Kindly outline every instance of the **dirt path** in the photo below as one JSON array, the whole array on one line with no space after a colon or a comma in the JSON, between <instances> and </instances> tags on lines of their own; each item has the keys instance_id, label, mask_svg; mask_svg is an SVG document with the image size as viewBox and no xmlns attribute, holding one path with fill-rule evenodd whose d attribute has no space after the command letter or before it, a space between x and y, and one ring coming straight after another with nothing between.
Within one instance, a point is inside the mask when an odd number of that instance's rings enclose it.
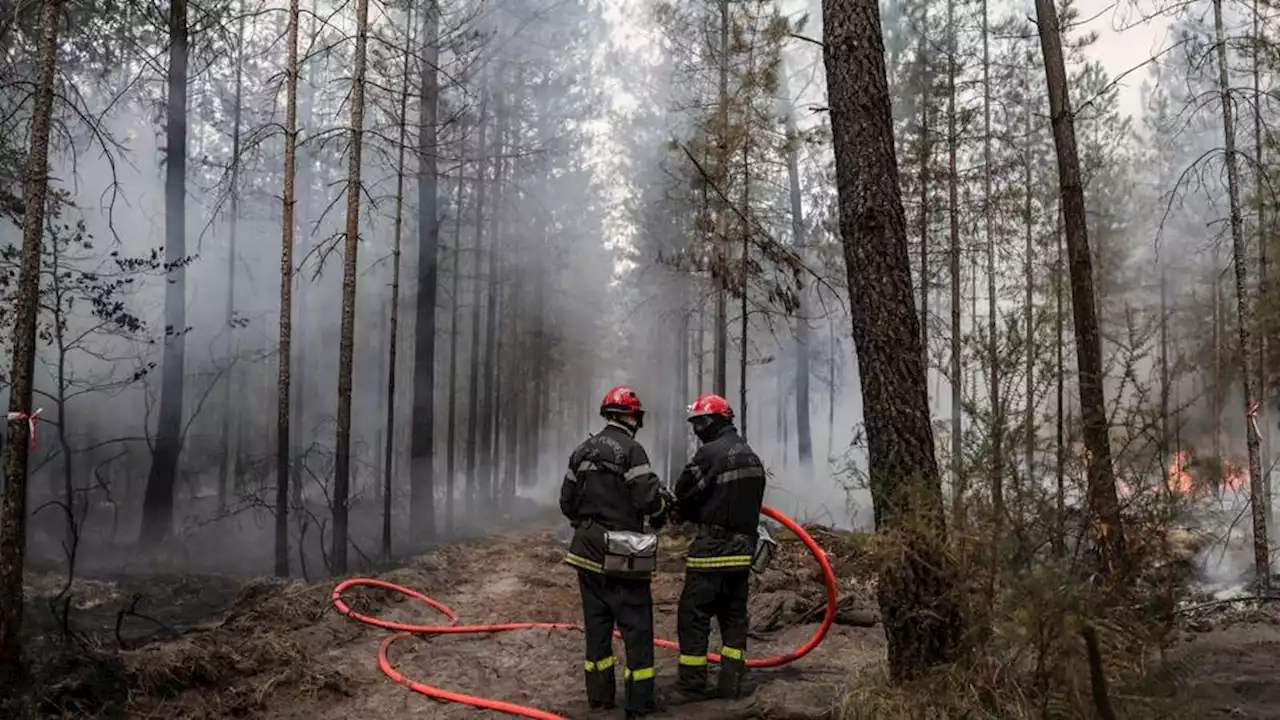
<instances>
[{"instance_id":1,"label":"dirt path","mask_svg":"<svg viewBox=\"0 0 1280 720\"><path fill-rule=\"evenodd\" d=\"M571 631L517 631L484 635L442 636L405 639L393 649L392 662L408 677L434 686L533 706L572 718L587 717L581 667L582 635ZM559 563L562 551L545 537L531 543L526 537L521 552L511 553L509 544L495 543L476 549L467 564L477 571L458 586L419 589L452 608L465 624L532 620L576 623L580 620L575 572ZM883 638L879 630L836 626L819 649L789 667L751 673L749 696L733 702L715 701L672 707L659 718L816 718L825 716L856 669L883 657ZM476 718L476 708L439 703L395 685L375 669L376 647L384 633L366 627L368 639L333 649L318 661L345 666L356 685L345 699L295 716L333 720L378 714L397 717ZM677 573L661 572L655 582L655 624L659 637L675 638L675 611L681 579ZM751 654L771 654L796 648L812 634L816 624L793 626L751 644ZM660 700L674 700L675 652L658 649L656 666ZM422 622L423 614L412 602L396 602L382 617Z\"/></svg>"}]
</instances>

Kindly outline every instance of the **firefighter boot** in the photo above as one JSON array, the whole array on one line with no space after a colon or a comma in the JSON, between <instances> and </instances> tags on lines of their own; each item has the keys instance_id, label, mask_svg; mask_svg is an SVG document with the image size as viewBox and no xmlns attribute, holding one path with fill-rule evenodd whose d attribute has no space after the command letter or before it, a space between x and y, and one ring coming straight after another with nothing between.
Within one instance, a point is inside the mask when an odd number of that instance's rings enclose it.
<instances>
[{"instance_id":1,"label":"firefighter boot","mask_svg":"<svg viewBox=\"0 0 1280 720\"><path fill-rule=\"evenodd\" d=\"M707 686L708 672L704 656L704 665L692 665L680 664L678 668L678 679L677 688L680 693L690 699L701 699L707 696ZM682 662L685 657L681 657Z\"/></svg>"},{"instance_id":2,"label":"firefighter boot","mask_svg":"<svg viewBox=\"0 0 1280 720\"><path fill-rule=\"evenodd\" d=\"M586 687L589 706L592 710L601 709L611 709L615 706L616 686L616 679L611 657L599 663L588 662L585 674L586 680ZM602 669L599 665L606 665Z\"/></svg>"},{"instance_id":3,"label":"firefighter boot","mask_svg":"<svg viewBox=\"0 0 1280 720\"><path fill-rule=\"evenodd\" d=\"M728 699L734 699L739 697L741 693L742 678L745 672L745 663L740 655L736 658L731 658L725 653L721 657L718 681L718 697ZM730 648L725 648L726 652Z\"/></svg>"}]
</instances>

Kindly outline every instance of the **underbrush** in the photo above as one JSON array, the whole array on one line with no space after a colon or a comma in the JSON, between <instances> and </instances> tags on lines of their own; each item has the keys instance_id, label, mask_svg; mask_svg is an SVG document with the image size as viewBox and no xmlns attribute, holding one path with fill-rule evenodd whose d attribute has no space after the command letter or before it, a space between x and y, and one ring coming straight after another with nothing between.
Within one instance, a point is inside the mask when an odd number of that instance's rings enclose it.
<instances>
[{"instance_id":1,"label":"underbrush","mask_svg":"<svg viewBox=\"0 0 1280 720\"><path fill-rule=\"evenodd\" d=\"M920 680L893 684L882 665L853 680L853 687L834 714L843 720L950 720L1096 718L1103 720L1170 720L1198 717L1185 692L1197 668L1193 654L1169 651L1177 629L1176 610L1193 572L1184 549L1170 544L1167 518L1128 517L1130 580L1121 589L1108 589L1089 576L1089 550L1082 542L1055 553L1046 545L1027 551L1015 532L1007 534L1003 545L995 549L982 533L973 532L948 547L967 627L958 661L935 669Z\"/></svg>"}]
</instances>

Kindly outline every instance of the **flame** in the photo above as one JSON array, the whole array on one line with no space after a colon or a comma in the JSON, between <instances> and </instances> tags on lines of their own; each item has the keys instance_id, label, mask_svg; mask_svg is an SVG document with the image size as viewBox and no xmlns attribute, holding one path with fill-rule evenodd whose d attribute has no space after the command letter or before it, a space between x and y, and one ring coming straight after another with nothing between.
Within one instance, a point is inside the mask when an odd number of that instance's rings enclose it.
<instances>
[{"instance_id":1,"label":"flame","mask_svg":"<svg viewBox=\"0 0 1280 720\"><path fill-rule=\"evenodd\" d=\"M1248 473L1247 466L1232 461L1224 460L1222 463L1222 489L1227 489L1238 490L1248 485Z\"/></svg>"},{"instance_id":2,"label":"flame","mask_svg":"<svg viewBox=\"0 0 1280 720\"><path fill-rule=\"evenodd\" d=\"M1168 486L1170 491L1183 495L1191 495L1193 486L1191 474L1185 470L1190 461L1190 452L1179 450L1174 453L1168 472Z\"/></svg>"}]
</instances>

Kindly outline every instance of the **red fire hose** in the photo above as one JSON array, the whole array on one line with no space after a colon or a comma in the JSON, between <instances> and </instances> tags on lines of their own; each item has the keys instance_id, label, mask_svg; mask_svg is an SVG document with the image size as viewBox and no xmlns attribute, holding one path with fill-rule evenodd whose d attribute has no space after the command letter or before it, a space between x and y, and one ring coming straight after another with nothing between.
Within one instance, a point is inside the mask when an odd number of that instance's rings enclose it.
<instances>
[{"instance_id":1,"label":"red fire hose","mask_svg":"<svg viewBox=\"0 0 1280 720\"><path fill-rule=\"evenodd\" d=\"M417 634L445 634L484 633L528 629L581 629L578 624L562 623L528 622L465 626L457 625L457 616L450 608L427 596L405 587L372 578L352 578L339 583L332 592L332 604L341 613L360 622L398 632L384 639L378 650L378 664L382 672L394 681L420 694L443 701L458 703L540 720L567 720L561 716L526 706L454 692L423 684L409 679L392 667L388 658L389 648L399 639ZM347 590L359 586L378 587L397 592L423 603L445 615L450 621L449 625L415 625L384 620L359 613L346 604L342 597ZM799 648L786 654L761 658L748 658L746 666L760 668L775 667L792 662L808 654L820 644L832 625L837 605L836 579L824 552L800 525L771 507L762 506L762 514L779 522L801 539L817 561L823 574L827 598L825 614L820 625L808 641ZM678 650L678 644L669 640L655 639L655 646ZM709 662L719 662L720 654L708 653Z\"/></svg>"}]
</instances>

